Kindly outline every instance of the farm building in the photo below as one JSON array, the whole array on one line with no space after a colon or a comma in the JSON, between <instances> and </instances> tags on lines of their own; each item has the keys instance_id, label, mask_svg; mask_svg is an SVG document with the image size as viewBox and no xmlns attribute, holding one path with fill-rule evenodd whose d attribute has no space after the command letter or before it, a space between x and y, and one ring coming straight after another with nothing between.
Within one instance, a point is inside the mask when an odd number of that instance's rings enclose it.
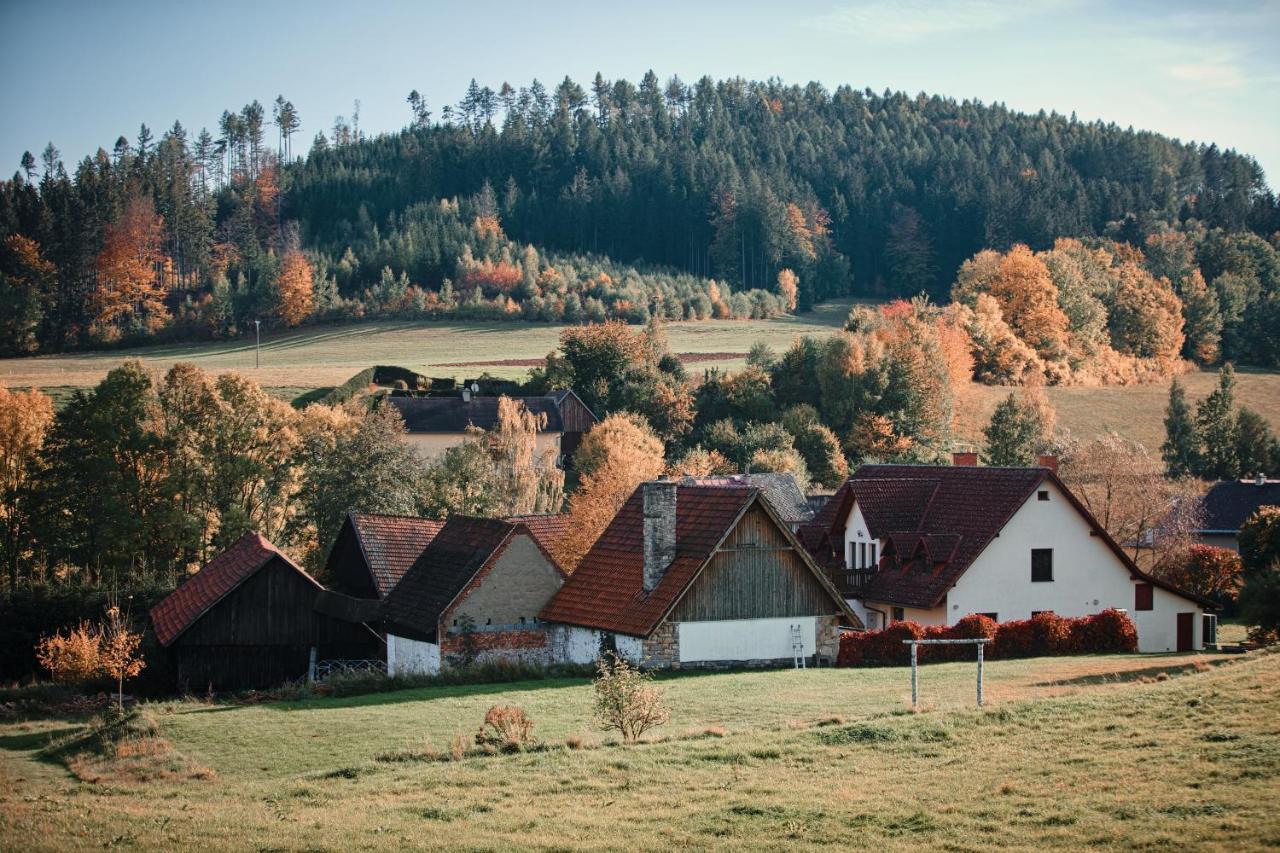
<instances>
[{"instance_id":1,"label":"farm building","mask_svg":"<svg viewBox=\"0 0 1280 853\"><path fill-rule=\"evenodd\" d=\"M589 663L605 647L646 666L670 668L791 662L795 654L835 659L839 627L862 625L759 489L747 486L696 486L661 480L644 483L636 490L550 603L540 612L543 620L557 625L551 630L556 660Z\"/></svg>"},{"instance_id":2,"label":"farm building","mask_svg":"<svg viewBox=\"0 0 1280 853\"><path fill-rule=\"evenodd\" d=\"M430 674L448 666L499 659L549 664L552 659L545 626L538 620L538 613L560 587L566 575L532 530L552 527L554 523L540 520L531 523L453 516L446 523L389 594L380 612L386 633L386 658L388 674Z\"/></svg>"},{"instance_id":3,"label":"farm building","mask_svg":"<svg viewBox=\"0 0 1280 853\"><path fill-rule=\"evenodd\" d=\"M158 642L169 651L176 687L190 691L260 688L307 676L312 657L363 658L376 655L381 641L368 627L335 619L315 611L314 605L323 587L258 533L248 533L216 557L149 611Z\"/></svg>"},{"instance_id":4,"label":"farm building","mask_svg":"<svg viewBox=\"0 0 1280 853\"><path fill-rule=\"evenodd\" d=\"M963 455L956 466L863 465L800 533L816 560L829 568L836 585L869 627L877 628L906 619L927 625L950 624L974 612L1002 621L1026 619L1043 610L1073 618L1113 608L1127 611L1137 627L1140 652L1200 649L1214 638L1215 618L1205 613L1214 604L1143 573L1048 467L1013 468L977 467L971 455Z\"/></svg>"},{"instance_id":5,"label":"farm building","mask_svg":"<svg viewBox=\"0 0 1280 853\"><path fill-rule=\"evenodd\" d=\"M396 408L404 420L406 429L405 440L425 459L433 459L465 439L469 426L489 431L497 422L499 397L477 397L465 389L457 396L389 396L384 403ZM536 439L536 450L540 454L551 448L555 451L557 463L563 467L576 451L584 436L597 422L595 415L572 391L560 390L541 397L514 397L532 414L546 418Z\"/></svg>"},{"instance_id":6,"label":"farm building","mask_svg":"<svg viewBox=\"0 0 1280 853\"><path fill-rule=\"evenodd\" d=\"M1202 498L1202 520L1200 528L1195 531L1196 539L1203 544L1225 548L1235 551L1239 550L1237 538L1240 528L1248 518L1264 506L1280 506L1280 480L1266 478L1260 475L1253 479L1227 481L1215 483Z\"/></svg>"},{"instance_id":7,"label":"farm building","mask_svg":"<svg viewBox=\"0 0 1280 853\"><path fill-rule=\"evenodd\" d=\"M348 513L330 551L325 567L325 576L332 591L357 598L380 599L387 596L444 525L443 521L404 516L353 512Z\"/></svg>"}]
</instances>

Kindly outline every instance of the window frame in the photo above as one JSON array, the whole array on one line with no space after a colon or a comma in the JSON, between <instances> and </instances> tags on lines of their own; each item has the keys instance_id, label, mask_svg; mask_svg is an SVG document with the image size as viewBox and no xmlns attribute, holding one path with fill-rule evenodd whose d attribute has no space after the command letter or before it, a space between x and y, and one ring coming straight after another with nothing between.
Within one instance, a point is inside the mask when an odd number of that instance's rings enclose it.
<instances>
[{"instance_id":1,"label":"window frame","mask_svg":"<svg viewBox=\"0 0 1280 853\"><path fill-rule=\"evenodd\" d=\"M1150 583L1139 583L1135 584L1135 590L1134 611L1149 612L1154 610L1154 585Z\"/></svg>"},{"instance_id":2,"label":"window frame","mask_svg":"<svg viewBox=\"0 0 1280 853\"><path fill-rule=\"evenodd\" d=\"M1053 548L1033 548L1031 551L1031 583L1048 583L1054 581L1053 566ZM1037 577L1037 569L1042 569L1047 568L1047 577ZM1047 559L1047 566L1037 566L1037 558Z\"/></svg>"}]
</instances>

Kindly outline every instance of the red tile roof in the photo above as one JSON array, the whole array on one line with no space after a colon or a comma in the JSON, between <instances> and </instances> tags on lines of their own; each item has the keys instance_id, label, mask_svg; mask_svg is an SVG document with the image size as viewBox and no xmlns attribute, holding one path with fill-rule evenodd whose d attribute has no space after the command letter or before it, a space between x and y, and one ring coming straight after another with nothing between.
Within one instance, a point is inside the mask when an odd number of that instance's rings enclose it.
<instances>
[{"instance_id":1,"label":"red tile roof","mask_svg":"<svg viewBox=\"0 0 1280 853\"><path fill-rule=\"evenodd\" d=\"M554 598L540 614L542 620L579 625L636 636L648 636L676 602L738 518L754 500L759 491L746 487L704 486L677 486L676 555L655 589L647 593L643 590L643 486L633 493Z\"/></svg>"},{"instance_id":2,"label":"red tile roof","mask_svg":"<svg viewBox=\"0 0 1280 853\"><path fill-rule=\"evenodd\" d=\"M350 519L380 597L385 597L397 585L411 565L423 552L443 527L445 521L404 516L351 512Z\"/></svg>"},{"instance_id":3,"label":"red tile roof","mask_svg":"<svg viewBox=\"0 0 1280 853\"><path fill-rule=\"evenodd\" d=\"M843 532L855 498L873 537L886 541L880 568L862 594L868 600L929 609L941 604L946 594L1027 499L1046 479L1053 482L1136 578L1145 580L1203 604L1212 603L1142 573L1053 472L1041 467L1020 468L963 466L864 465L843 485L813 523L802 530L801 538L820 564L843 567Z\"/></svg>"},{"instance_id":4,"label":"red tile roof","mask_svg":"<svg viewBox=\"0 0 1280 853\"><path fill-rule=\"evenodd\" d=\"M250 531L207 564L151 609L150 616L159 642L164 646L168 646L223 598L273 559L279 559L320 589L324 588L262 536Z\"/></svg>"}]
</instances>

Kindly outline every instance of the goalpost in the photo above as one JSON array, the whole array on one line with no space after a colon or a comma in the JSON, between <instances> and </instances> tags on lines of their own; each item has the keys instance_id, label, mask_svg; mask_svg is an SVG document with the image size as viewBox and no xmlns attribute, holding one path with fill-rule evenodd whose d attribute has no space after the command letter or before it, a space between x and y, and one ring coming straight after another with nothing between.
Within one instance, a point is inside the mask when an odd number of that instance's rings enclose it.
<instances>
[{"instance_id":1,"label":"goalpost","mask_svg":"<svg viewBox=\"0 0 1280 853\"><path fill-rule=\"evenodd\" d=\"M910 646L912 707L918 707L918 645L977 645L977 665L976 698L978 707L983 707L984 665L984 646L992 641L987 638L967 639L904 640L903 643Z\"/></svg>"}]
</instances>

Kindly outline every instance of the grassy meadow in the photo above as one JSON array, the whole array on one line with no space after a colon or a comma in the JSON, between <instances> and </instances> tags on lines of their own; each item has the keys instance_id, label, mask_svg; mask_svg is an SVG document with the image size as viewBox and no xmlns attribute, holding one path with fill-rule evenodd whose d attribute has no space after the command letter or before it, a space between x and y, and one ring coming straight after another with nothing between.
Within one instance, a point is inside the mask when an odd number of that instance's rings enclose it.
<instances>
[{"instance_id":1,"label":"grassy meadow","mask_svg":"<svg viewBox=\"0 0 1280 853\"><path fill-rule=\"evenodd\" d=\"M777 671L673 676L661 680L674 712L671 722L639 746L623 747L593 728L589 682L574 680L424 689L367 696L236 706L183 702L148 704L170 766L185 769L146 781L100 768L95 782L83 781L37 750L52 737L76 730L74 720L0 722L0 849L61 850L93 847L336 850L400 847L591 849L845 847L968 849L1070 847L1246 849L1280 844L1280 814L1274 808L1280 760L1280 654L1242 656L1085 656L990 663L986 709L973 708L973 664L947 663L922 668L922 711L911 713L906 669ZM431 759L428 744L447 756L452 737L473 735L489 705L517 703L533 716L543 751Z\"/></svg>"},{"instance_id":2,"label":"grassy meadow","mask_svg":"<svg viewBox=\"0 0 1280 853\"><path fill-rule=\"evenodd\" d=\"M255 350L252 337L217 343L171 345L15 359L0 359L0 383L9 387L40 387L61 403L76 389L92 386L121 361L134 357L159 372L186 360L212 372L237 371L251 375L276 395L289 400L310 390L335 386L372 364L400 365L428 375L466 377L486 372L505 378L524 378L530 367L556 347L563 326L533 323L421 322L373 322L272 333L263 337L260 368L254 369ZM682 355L694 376L706 368L739 369L753 343L763 341L780 352L801 334L824 335L842 326L853 300L826 302L809 314L754 321L712 321L669 323L668 336L672 351ZM1163 416L1169 382L1148 385L1098 388L1066 387L1046 390L1062 425L1081 438L1113 429L1154 449L1163 441ZM972 384L957 399L957 434L963 440L977 442L993 408L1012 389ZM1239 371L1238 400L1262 414L1280 432L1280 373L1245 369ZM1200 371L1182 377L1193 400L1207 395L1217 379L1214 371Z\"/></svg>"}]
</instances>

